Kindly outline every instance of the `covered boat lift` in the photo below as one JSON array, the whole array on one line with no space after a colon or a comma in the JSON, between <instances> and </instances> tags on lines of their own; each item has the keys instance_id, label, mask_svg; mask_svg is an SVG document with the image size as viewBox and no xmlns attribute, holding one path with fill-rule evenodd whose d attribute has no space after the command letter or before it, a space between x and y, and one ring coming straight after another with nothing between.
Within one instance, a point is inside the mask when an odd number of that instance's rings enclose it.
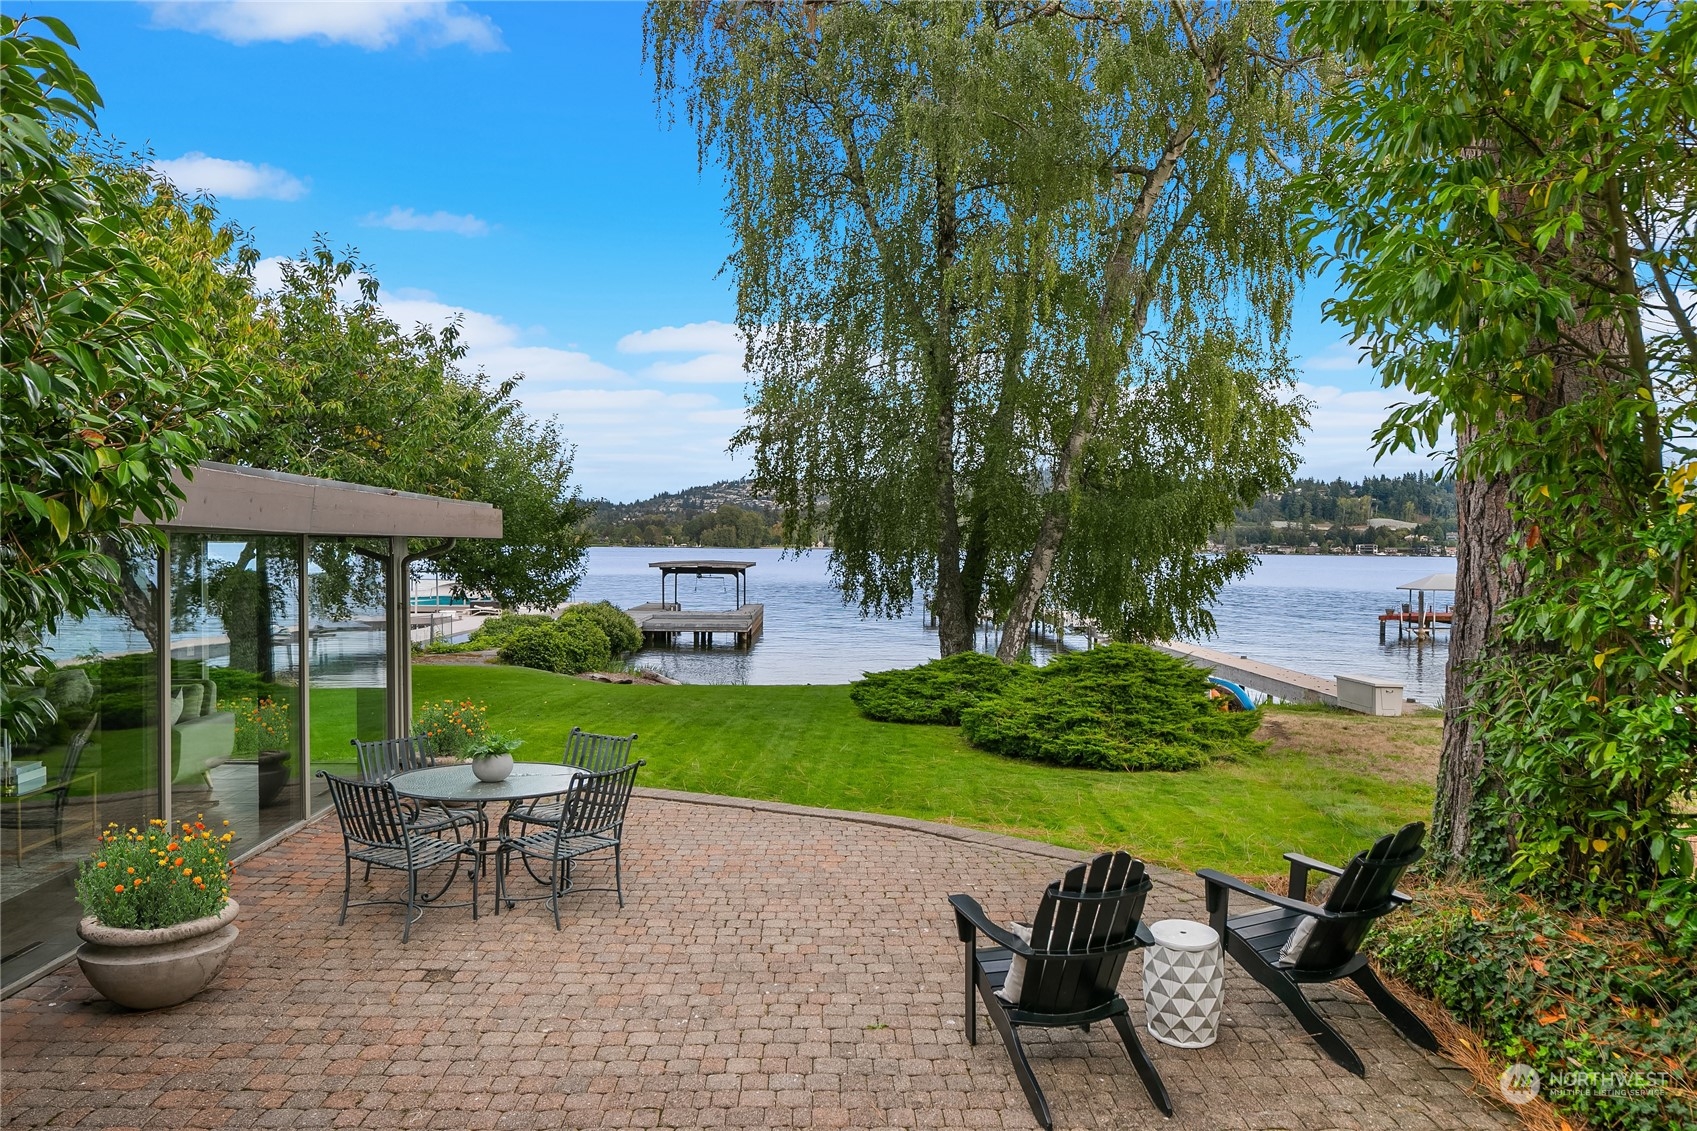
<instances>
[{"instance_id":1,"label":"covered boat lift","mask_svg":"<svg viewBox=\"0 0 1697 1131\"><path fill-rule=\"evenodd\" d=\"M1456 587L1456 574L1452 572L1436 572L1399 585L1398 589L1408 594L1410 598L1402 603L1400 611L1391 607L1379 617L1380 642L1385 644L1387 636L1386 624L1393 622L1398 624L1398 641L1405 640L1405 633L1410 633L1416 642L1423 642L1431 638L1437 631L1449 631L1453 616L1453 598L1440 612L1437 601L1437 594L1453 594ZM1433 599L1429 604L1427 593L1433 594Z\"/></svg>"}]
</instances>

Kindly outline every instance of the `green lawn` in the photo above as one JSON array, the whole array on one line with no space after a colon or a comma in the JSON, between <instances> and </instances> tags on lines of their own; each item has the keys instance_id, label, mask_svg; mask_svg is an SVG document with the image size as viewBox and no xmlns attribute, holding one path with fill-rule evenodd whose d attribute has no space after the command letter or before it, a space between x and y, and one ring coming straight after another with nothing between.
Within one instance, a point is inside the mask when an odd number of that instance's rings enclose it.
<instances>
[{"instance_id":1,"label":"green lawn","mask_svg":"<svg viewBox=\"0 0 1697 1131\"><path fill-rule=\"evenodd\" d=\"M485 701L496 729L524 740L518 758L539 761L556 759L571 726L608 733L638 733L637 753L647 761L638 784L824 807L880 812L1003 832L1084 850L1124 846L1146 860L1184 869L1213 866L1250 875L1282 871L1281 852L1295 849L1340 862L1397 824L1428 817L1433 794L1429 784L1384 778L1292 749L1181 773L1113 773L1073 770L1021 762L975 750L952 728L879 723L861 717L842 686L694 686L604 685L526 669L468 665L421 665L415 668L415 702L451 697Z\"/></svg>"}]
</instances>

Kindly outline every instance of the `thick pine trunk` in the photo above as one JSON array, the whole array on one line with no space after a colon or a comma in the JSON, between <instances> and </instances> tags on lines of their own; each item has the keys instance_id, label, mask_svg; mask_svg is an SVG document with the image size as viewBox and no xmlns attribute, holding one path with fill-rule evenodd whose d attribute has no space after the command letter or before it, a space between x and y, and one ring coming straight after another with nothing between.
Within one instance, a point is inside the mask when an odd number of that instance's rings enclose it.
<instances>
[{"instance_id":1,"label":"thick pine trunk","mask_svg":"<svg viewBox=\"0 0 1697 1131\"><path fill-rule=\"evenodd\" d=\"M1485 654L1499 626L1499 611L1505 602L1521 592L1522 572L1503 562L1515 530L1508 511L1508 479L1500 475L1489 479L1459 478L1456 483L1457 525L1456 587L1445 680L1444 727L1433 819L1433 855L1446 868L1460 864L1471 834L1470 820L1483 763L1483 749L1467 709L1474 665ZM1458 456L1474 438L1470 430L1457 438Z\"/></svg>"}]
</instances>

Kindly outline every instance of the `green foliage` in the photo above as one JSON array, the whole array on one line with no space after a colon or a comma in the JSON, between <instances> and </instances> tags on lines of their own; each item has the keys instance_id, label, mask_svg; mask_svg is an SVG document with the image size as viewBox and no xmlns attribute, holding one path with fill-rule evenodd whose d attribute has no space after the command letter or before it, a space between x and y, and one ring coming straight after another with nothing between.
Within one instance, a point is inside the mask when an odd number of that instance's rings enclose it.
<instances>
[{"instance_id":1,"label":"green foliage","mask_svg":"<svg viewBox=\"0 0 1697 1131\"><path fill-rule=\"evenodd\" d=\"M1496 613L1504 627L1469 674L1471 707L1486 759L1479 818L1494 836L1473 859L1527 886L1600 908L1633 907L1647 896L1658 910L1648 925L1692 937L1690 854L1682 839L1697 782L1697 611L1691 568L1697 471L1697 172L1688 140L1697 134L1697 7L1665 2L1620 5L1358 4L1332 1L1288 7L1299 42L1355 52L1361 66L1327 104L1333 147L1307 188L1316 196L1310 234L1329 247L1344 287L1329 313L1349 326L1387 382L1415 394L1379 430L1383 448L1434 443L1448 426L1462 437L1458 474L1502 489L1515 525L1506 574L1522 586Z\"/></svg>"},{"instance_id":2,"label":"green foliage","mask_svg":"<svg viewBox=\"0 0 1697 1131\"><path fill-rule=\"evenodd\" d=\"M218 276L234 236L215 228L207 211L184 209L169 195L152 196L145 174L111 167L76 151L72 127L92 129L101 100L92 81L65 50L77 43L62 21L0 17L0 225L4 226L0 297L4 318L0 364L0 430L6 441L6 474L0 482L0 683L20 683L23 671L50 664L40 641L62 621L119 605L123 562L148 559L157 536L131 522L168 520L181 496L171 473L191 468L213 448L238 443L251 427L242 369L208 346L195 325L203 301L182 284L186 275ZM46 720L48 699L34 697L0 702L0 725L25 736Z\"/></svg>"},{"instance_id":3,"label":"green foliage","mask_svg":"<svg viewBox=\"0 0 1697 1131\"><path fill-rule=\"evenodd\" d=\"M468 698L432 700L414 706L414 734L428 738L436 754L441 757L466 758L485 744L491 736L486 705Z\"/></svg>"},{"instance_id":4,"label":"green foliage","mask_svg":"<svg viewBox=\"0 0 1697 1131\"><path fill-rule=\"evenodd\" d=\"M182 823L176 832L157 818L142 828L125 830L114 824L102 832L97 850L79 865L75 891L84 911L106 927L154 930L215 915L223 910L229 894L228 846L233 834L209 831L201 819Z\"/></svg>"},{"instance_id":5,"label":"green foliage","mask_svg":"<svg viewBox=\"0 0 1697 1131\"><path fill-rule=\"evenodd\" d=\"M961 711L962 732L975 745L1004 755L1070 766L1111 770L1189 770L1206 764L1211 758L1247 755L1263 748L1250 737L1261 722L1261 711L1224 713L1208 698L1206 673L1184 662L1136 645L1118 644L1058 656L1026 678L1011 680L1000 694Z\"/></svg>"},{"instance_id":6,"label":"green foliage","mask_svg":"<svg viewBox=\"0 0 1697 1131\"><path fill-rule=\"evenodd\" d=\"M611 664L612 653L608 636L592 618L585 616L567 617L545 624L521 627L508 638L498 653L500 659L505 663L564 674L605 669Z\"/></svg>"},{"instance_id":7,"label":"green foliage","mask_svg":"<svg viewBox=\"0 0 1697 1131\"><path fill-rule=\"evenodd\" d=\"M529 626L553 624L554 618L546 614L505 613L485 619L468 637L468 644L475 644L479 649L498 648L508 641L519 629Z\"/></svg>"},{"instance_id":8,"label":"green foliage","mask_svg":"<svg viewBox=\"0 0 1697 1131\"><path fill-rule=\"evenodd\" d=\"M263 297L261 316L276 327L275 360L267 369L267 414L259 436L216 449L217 458L264 468L491 503L503 509L504 538L463 540L433 560L442 574L452 578L461 592L486 593L506 605L549 605L565 599L581 576L583 539L578 525L587 512L570 483L573 453L553 423L528 420L513 396L521 376L498 381L458 369L466 353L457 321L438 331L422 326L406 331L383 313L374 270L353 252L338 254L320 239L298 259L283 262L281 289ZM315 545L315 603L327 609L343 609L354 597L368 596L377 578L371 566L350 554L350 546Z\"/></svg>"},{"instance_id":9,"label":"green foliage","mask_svg":"<svg viewBox=\"0 0 1697 1131\"><path fill-rule=\"evenodd\" d=\"M866 717L880 721L959 726L963 709L995 697L1015 678L1028 672L1026 668L1007 665L983 653L970 650L908 669L868 673L863 680L850 684L850 697Z\"/></svg>"},{"instance_id":10,"label":"green foliage","mask_svg":"<svg viewBox=\"0 0 1697 1131\"><path fill-rule=\"evenodd\" d=\"M612 655L621 655L640 650L643 642L641 632L633 618L621 609L607 601L568 606L560 615L559 620L563 622L574 619L582 619L598 627L608 639Z\"/></svg>"},{"instance_id":11,"label":"green foliage","mask_svg":"<svg viewBox=\"0 0 1697 1131\"><path fill-rule=\"evenodd\" d=\"M1185 870L1211 865L1241 874L1267 874L1284 867L1280 854L1296 843L1320 858L1343 860L1386 830L1430 814L1432 786L1287 749L1216 762L1183 774L1134 774L1075 769L1006 758L970 747L957 728L883 723L864 718L843 686L611 685L501 665L423 665L414 672L418 696L485 699L503 731L525 739L529 751L561 750L573 725L599 733L640 733L647 786L839 809L891 814L1037 839L1089 853L1131 844L1147 861ZM314 692L314 727L324 726L314 759L346 757L351 702L340 727L325 721ZM1430 724L1386 718L1372 722L1418 741L1431 738Z\"/></svg>"},{"instance_id":12,"label":"green foliage","mask_svg":"<svg viewBox=\"0 0 1697 1131\"><path fill-rule=\"evenodd\" d=\"M1028 11L997 4L651 4L644 27L662 98L681 82L703 155L724 165L738 316L758 385L737 444L752 447L758 488L778 502L787 546L810 546L824 531L842 592L869 613L898 614L925 590L938 614L943 655L967 651L981 611L1005 618L1004 658L1014 657L1044 595L1123 634L1157 637L1210 626L1204 605L1247 560L1201 554L1208 533L1292 473L1291 447L1304 414L1282 348L1300 257L1289 241L1287 170L1309 151L1305 61L1287 59L1281 24L1265 4L1086 3Z\"/></svg>"},{"instance_id":13,"label":"green foliage","mask_svg":"<svg viewBox=\"0 0 1697 1131\"><path fill-rule=\"evenodd\" d=\"M563 665L555 670L567 674L608 669L612 660L612 648L606 632L590 617L563 618L550 629L562 641Z\"/></svg>"},{"instance_id":14,"label":"green foliage","mask_svg":"<svg viewBox=\"0 0 1697 1131\"><path fill-rule=\"evenodd\" d=\"M1530 1064L1543 1076L1542 1097L1601 1131L1632 1131L1653 1126L1675 1131L1697 1130L1690 1061L1691 1035L1697 1031L1697 968L1677 955L1646 946L1621 921L1569 914L1521 897L1435 886L1419 893L1410 907L1379 922L1369 940L1381 967L1434 998L1483 1037L1489 1051L1509 1061Z\"/></svg>"}]
</instances>

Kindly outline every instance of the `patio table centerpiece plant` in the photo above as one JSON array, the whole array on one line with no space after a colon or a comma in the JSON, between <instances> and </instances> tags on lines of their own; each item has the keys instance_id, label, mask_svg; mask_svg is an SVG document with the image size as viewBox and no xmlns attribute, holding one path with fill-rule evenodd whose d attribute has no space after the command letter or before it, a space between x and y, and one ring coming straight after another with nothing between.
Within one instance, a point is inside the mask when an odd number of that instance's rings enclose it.
<instances>
[{"instance_id":1,"label":"patio table centerpiece plant","mask_svg":"<svg viewBox=\"0 0 1697 1131\"><path fill-rule=\"evenodd\" d=\"M223 968L240 931L234 924L240 905L229 897L229 832L214 833L200 817L175 829L155 818L143 829L108 824L94 853L80 865L75 889L85 914L77 930L83 941L76 958L91 986L117 1005L139 1010L163 1008L189 1000L207 986Z\"/></svg>"},{"instance_id":2,"label":"patio table centerpiece plant","mask_svg":"<svg viewBox=\"0 0 1697 1131\"><path fill-rule=\"evenodd\" d=\"M511 773L514 763L512 752L522 744L521 740L490 734L470 751L473 772L479 780L490 783L503 781Z\"/></svg>"}]
</instances>

